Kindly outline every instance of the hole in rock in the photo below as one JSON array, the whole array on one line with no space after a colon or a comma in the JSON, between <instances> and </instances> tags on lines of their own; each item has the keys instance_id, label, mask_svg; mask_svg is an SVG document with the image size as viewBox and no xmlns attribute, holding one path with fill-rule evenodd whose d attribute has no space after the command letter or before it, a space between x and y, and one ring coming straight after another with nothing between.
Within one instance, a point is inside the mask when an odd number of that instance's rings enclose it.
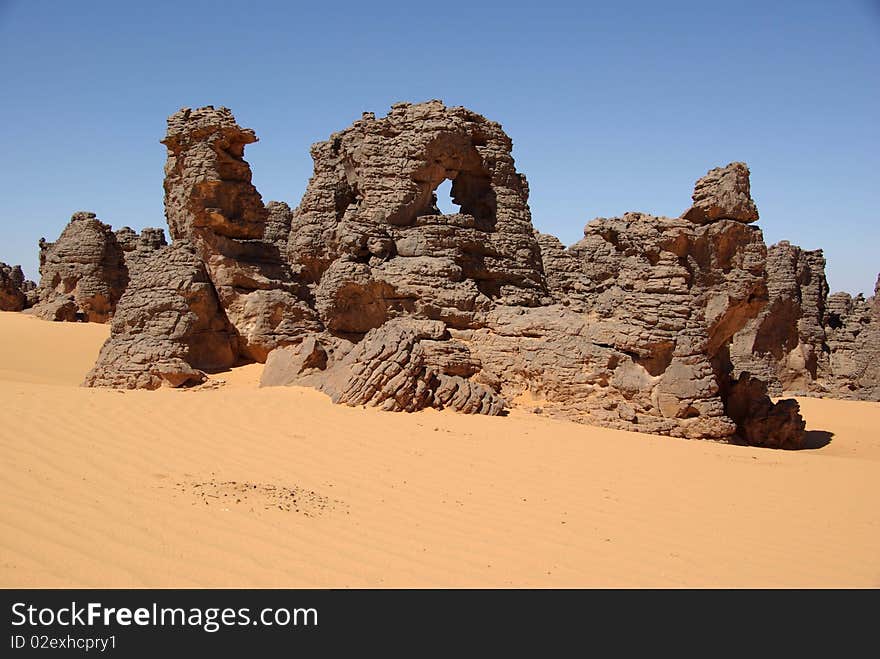
<instances>
[{"instance_id":1,"label":"hole in rock","mask_svg":"<svg viewBox=\"0 0 880 659\"><path fill-rule=\"evenodd\" d=\"M445 179L437 188L434 193L436 197L436 205L441 214L447 215L461 213L461 207L452 200L452 181L449 179Z\"/></svg>"}]
</instances>

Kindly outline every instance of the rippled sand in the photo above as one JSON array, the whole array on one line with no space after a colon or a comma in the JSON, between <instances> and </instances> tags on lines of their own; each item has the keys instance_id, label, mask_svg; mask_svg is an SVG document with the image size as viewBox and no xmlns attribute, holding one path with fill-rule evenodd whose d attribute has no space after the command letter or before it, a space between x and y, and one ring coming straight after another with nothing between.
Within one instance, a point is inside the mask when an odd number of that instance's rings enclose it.
<instances>
[{"instance_id":1,"label":"rippled sand","mask_svg":"<svg viewBox=\"0 0 880 659\"><path fill-rule=\"evenodd\" d=\"M469 417L432 411L401 415L332 405L324 395L304 388L258 389L259 364L215 376L224 386L186 391L125 392L79 388L110 328L100 325L47 323L22 314L0 313L0 586L256 586L309 587L530 586L535 587L880 586L880 404L801 399L813 449L785 452L651 436L554 421L516 409L506 418Z\"/></svg>"}]
</instances>

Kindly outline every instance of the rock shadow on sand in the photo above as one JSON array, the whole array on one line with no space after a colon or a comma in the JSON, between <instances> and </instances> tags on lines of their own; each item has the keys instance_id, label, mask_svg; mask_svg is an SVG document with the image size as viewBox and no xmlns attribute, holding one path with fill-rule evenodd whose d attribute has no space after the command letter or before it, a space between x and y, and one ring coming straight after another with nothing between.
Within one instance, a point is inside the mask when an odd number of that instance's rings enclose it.
<instances>
[{"instance_id":1,"label":"rock shadow on sand","mask_svg":"<svg viewBox=\"0 0 880 659\"><path fill-rule=\"evenodd\" d=\"M830 444L834 436L833 432L821 430L807 430L804 435L804 443L800 450L814 450L823 448L829 444Z\"/></svg>"}]
</instances>

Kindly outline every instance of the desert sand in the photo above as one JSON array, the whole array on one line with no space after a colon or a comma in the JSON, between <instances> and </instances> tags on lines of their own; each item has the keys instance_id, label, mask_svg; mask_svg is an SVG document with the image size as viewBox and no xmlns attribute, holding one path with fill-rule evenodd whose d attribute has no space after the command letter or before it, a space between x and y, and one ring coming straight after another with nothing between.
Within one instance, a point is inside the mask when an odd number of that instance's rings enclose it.
<instances>
[{"instance_id":1,"label":"desert sand","mask_svg":"<svg viewBox=\"0 0 880 659\"><path fill-rule=\"evenodd\" d=\"M780 451L616 431L554 420L517 408L508 417L476 417L429 410L407 415L333 405L325 395L302 387L258 389L259 364L211 376L216 386L191 390L119 391L78 387L109 333L108 325L43 322L25 314L0 313L0 493L0 587L246 587L878 587L880 578L880 403L800 399L809 432L809 450Z\"/></svg>"}]
</instances>

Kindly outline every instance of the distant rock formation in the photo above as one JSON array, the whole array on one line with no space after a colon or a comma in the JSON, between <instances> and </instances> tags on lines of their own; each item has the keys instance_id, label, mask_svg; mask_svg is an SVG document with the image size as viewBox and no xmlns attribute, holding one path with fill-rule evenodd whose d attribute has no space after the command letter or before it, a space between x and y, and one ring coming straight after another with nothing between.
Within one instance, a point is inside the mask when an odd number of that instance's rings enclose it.
<instances>
[{"instance_id":1,"label":"distant rock formation","mask_svg":"<svg viewBox=\"0 0 880 659\"><path fill-rule=\"evenodd\" d=\"M766 263L769 303L736 334L731 346L731 357L737 375L747 372L767 383L770 393L777 396L785 391L806 392L817 378L820 368L827 363L828 357L825 351L824 310L828 289L824 273L825 261L821 250L807 251L784 241L768 249Z\"/></svg>"},{"instance_id":2,"label":"distant rock formation","mask_svg":"<svg viewBox=\"0 0 880 659\"><path fill-rule=\"evenodd\" d=\"M826 305L826 341L830 355L828 368L820 377L819 394L830 394L840 397L876 401L880 401L880 274L872 296L866 299L861 294L853 298L848 293L836 293L828 297Z\"/></svg>"},{"instance_id":3,"label":"distant rock formation","mask_svg":"<svg viewBox=\"0 0 880 659\"><path fill-rule=\"evenodd\" d=\"M36 293L35 314L44 319L58 321L84 321L102 323L108 322L129 281L129 265L165 243L162 229L147 229L139 236L127 226L114 233L111 227L97 219L94 213L81 211L75 213L57 241L52 244L40 239L40 284Z\"/></svg>"},{"instance_id":4,"label":"distant rock formation","mask_svg":"<svg viewBox=\"0 0 880 659\"><path fill-rule=\"evenodd\" d=\"M588 223L583 240L567 250L555 239L533 231L526 178L515 170L510 139L498 125L473 112L435 102L395 105L384 119L369 115L311 148L315 171L300 205L293 211L281 201L263 205L243 156L245 146L257 140L253 131L239 127L227 108L183 109L168 119L165 211L174 243L147 258L120 300L109 338L86 384L128 387L178 386L203 381L204 372L247 360L266 361L263 385L306 384L327 392L335 402L404 411L433 407L496 415L524 395L548 412L587 423L694 438L739 439L758 445L792 448L801 445L804 425L794 401L771 402L765 379L739 372L731 359L731 341L760 318L768 302L767 253L760 230L747 224L757 219L746 166L739 162L712 171L697 183L693 207L676 219L633 213ZM448 178L460 213L445 216L437 209L436 188ZM131 252L132 237L126 233L114 241Z\"/></svg>"},{"instance_id":5,"label":"distant rock formation","mask_svg":"<svg viewBox=\"0 0 880 659\"><path fill-rule=\"evenodd\" d=\"M736 375L747 372L766 382L771 395L810 395L880 401L880 316L876 313L877 295L865 300L861 295L854 298L845 292L830 295L824 272L825 262L822 250L804 250L783 240L768 250L767 264L769 301L760 314L735 335L730 349Z\"/></svg>"},{"instance_id":6,"label":"distant rock formation","mask_svg":"<svg viewBox=\"0 0 880 659\"><path fill-rule=\"evenodd\" d=\"M0 311L21 311L33 305L35 283L25 279L22 269L20 265L10 266L0 261Z\"/></svg>"}]
</instances>

